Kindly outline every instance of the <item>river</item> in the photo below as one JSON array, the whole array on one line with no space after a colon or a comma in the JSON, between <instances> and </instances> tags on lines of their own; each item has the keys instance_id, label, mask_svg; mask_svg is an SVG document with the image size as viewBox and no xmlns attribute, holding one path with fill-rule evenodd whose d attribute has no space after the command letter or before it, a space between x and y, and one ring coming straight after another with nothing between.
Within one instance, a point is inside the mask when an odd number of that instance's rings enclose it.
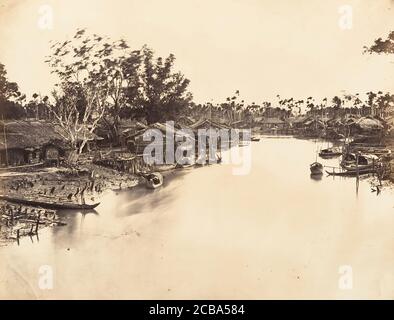
<instances>
[{"instance_id":1,"label":"river","mask_svg":"<svg viewBox=\"0 0 394 320\"><path fill-rule=\"evenodd\" d=\"M0 298L53 299L90 299L256 299L291 298L295 299L394 298L394 198L392 189L385 187L379 195L372 191L369 179L361 181L356 193L356 179L324 176L320 180L310 179L309 164L315 160L316 149L328 143L290 138L265 138L244 148L251 148L252 162L250 174L233 176L233 165L225 164L186 169L168 175L162 188L152 191L143 188L107 193L102 199L96 213L63 212L67 226L42 229L37 237L21 239L20 243L0 248ZM53 289L39 289L41 266L49 265L53 273ZM343 288L343 269L351 279L351 286ZM338 166L338 159L320 161L327 165Z\"/></svg>"}]
</instances>

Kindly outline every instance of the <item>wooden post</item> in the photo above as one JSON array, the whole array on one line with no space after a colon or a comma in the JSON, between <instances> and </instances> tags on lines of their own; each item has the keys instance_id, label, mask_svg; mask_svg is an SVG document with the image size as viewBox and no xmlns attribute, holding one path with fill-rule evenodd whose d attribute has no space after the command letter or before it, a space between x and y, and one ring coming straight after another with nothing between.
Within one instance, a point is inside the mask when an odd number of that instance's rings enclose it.
<instances>
[{"instance_id":1,"label":"wooden post","mask_svg":"<svg viewBox=\"0 0 394 320\"><path fill-rule=\"evenodd\" d=\"M377 173L375 170L375 159L373 159L373 174Z\"/></svg>"},{"instance_id":2,"label":"wooden post","mask_svg":"<svg viewBox=\"0 0 394 320\"><path fill-rule=\"evenodd\" d=\"M37 234L38 232L38 228L40 219L40 215L39 213L36 221L35 233Z\"/></svg>"},{"instance_id":3,"label":"wooden post","mask_svg":"<svg viewBox=\"0 0 394 320\"><path fill-rule=\"evenodd\" d=\"M4 134L4 140L5 150L6 160L6 164L7 168L9 166L8 155L7 141L6 134L6 125L4 121L4 116L2 115L3 128Z\"/></svg>"},{"instance_id":4,"label":"wooden post","mask_svg":"<svg viewBox=\"0 0 394 320\"><path fill-rule=\"evenodd\" d=\"M359 154L357 151L356 156L356 176L357 174L356 179L356 194L358 194L359 184L359 169L358 165L359 159Z\"/></svg>"}]
</instances>

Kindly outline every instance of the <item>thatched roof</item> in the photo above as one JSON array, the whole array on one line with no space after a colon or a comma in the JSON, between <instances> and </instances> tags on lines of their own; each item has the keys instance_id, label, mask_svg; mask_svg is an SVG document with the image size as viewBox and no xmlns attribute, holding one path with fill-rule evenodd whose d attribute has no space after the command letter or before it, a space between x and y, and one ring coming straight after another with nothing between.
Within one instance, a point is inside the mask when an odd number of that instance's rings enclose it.
<instances>
[{"instance_id":1,"label":"thatched roof","mask_svg":"<svg viewBox=\"0 0 394 320\"><path fill-rule=\"evenodd\" d=\"M293 117L288 119L289 122L293 124L301 124L305 122L311 118L310 116L302 115L301 116Z\"/></svg>"},{"instance_id":2,"label":"thatched roof","mask_svg":"<svg viewBox=\"0 0 394 320\"><path fill-rule=\"evenodd\" d=\"M217 122L209 119L202 119L198 121L191 125L190 124L190 128L196 130L202 128L208 128L227 129L231 129L228 125L220 123Z\"/></svg>"},{"instance_id":3,"label":"thatched roof","mask_svg":"<svg viewBox=\"0 0 394 320\"><path fill-rule=\"evenodd\" d=\"M121 122L120 127L120 131L124 134L133 133L143 129L146 129L148 126L141 122L137 121L127 123Z\"/></svg>"},{"instance_id":4,"label":"thatched roof","mask_svg":"<svg viewBox=\"0 0 394 320\"><path fill-rule=\"evenodd\" d=\"M253 121L256 122L260 122L265 118L262 116L255 116L254 118L253 116Z\"/></svg>"},{"instance_id":5,"label":"thatched roof","mask_svg":"<svg viewBox=\"0 0 394 320\"><path fill-rule=\"evenodd\" d=\"M362 130L379 130L383 129L384 126L383 125L378 119L376 119L369 117L364 117L362 118L361 118L355 122Z\"/></svg>"},{"instance_id":6,"label":"thatched roof","mask_svg":"<svg viewBox=\"0 0 394 320\"><path fill-rule=\"evenodd\" d=\"M147 130L151 130L153 129L161 131L164 136L168 134L168 135L173 136L183 136L184 132L179 131L186 128L177 128L176 126L172 127L162 123L157 122L150 125L144 129L142 129L136 132L132 133L128 135L128 139L141 140L142 140L142 136ZM194 136L190 138L194 138Z\"/></svg>"},{"instance_id":7,"label":"thatched roof","mask_svg":"<svg viewBox=\"0 0 394 320\"><path fill-rule=\"evenodd\" d=\"M325 125L326 124L322 121L316 118L317 119L311 118L310 119L304 122L304 124L306 127L317 126L324 127Z\"/></svg>"},{"instance_id":8,"label":"thatched roof","mask_svg":"<svg viewBox=\"0 0 394 320\"><path fill-rule=\"evenodd\" d=\"M65 143L64 139L59 133L54 125L48 122L39 120L28 120L24 121L0 121L0 149L5 149L5 140L7 143L7 148L33 148L42 146L51 143L53 143L64 147Z\"/></svg>"},{"instance_id":9,"label":"thatched roof","mask_svg":"<svg viewBox=\"0 0 394 320\"><path fill-rule=\"evenodd\" d=\"M183 115L178 118L176 122L183 126L189 126L196 122L195 119L190 116L187 116Z\"/></svg>"}]
</instances>

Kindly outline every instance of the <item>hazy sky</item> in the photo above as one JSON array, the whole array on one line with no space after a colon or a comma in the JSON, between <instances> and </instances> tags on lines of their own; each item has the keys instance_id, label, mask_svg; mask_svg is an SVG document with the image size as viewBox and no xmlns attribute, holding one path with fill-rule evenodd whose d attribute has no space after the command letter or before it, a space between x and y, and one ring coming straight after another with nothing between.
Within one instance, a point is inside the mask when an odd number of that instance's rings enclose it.
<instances>
[{"instance_id":1,"label":"hazy sky","mask_svg":"<svg viewBox=\"0 0 394 320\"><path fill-rule=\"evenodd\" d=\"M265 100L272 100L278 94L287 97L303 98L309 96L323 97L338 94L343 90L354 93L372 90L394 91L394 57L361 54L364 46L372 43L376 37L385 37L394 27L394 1L388 0L164 0L0 0L0 62L6 65L11 80L18 83L22 91L30 95L34 92L49 93L54 80L48 67L44 62L44 56L49 53L49 40L63 40L72 35L78 27L86 27L93 33L108 35L114 39L125 38L131 47L140 48L144 43L151 47L160 55L174 53L177 59L176 65L191 81L190 88L197 102L219 101L232 94L238 89L246 101L260 103ZM338 11L342 5L351 5L353 10L353 24L350 30L340 29L339 22L341 15ZM53 10L53 28L49 30L39 28L40 9L41 5L49 5Z\"/></svg>"}]
</instances>

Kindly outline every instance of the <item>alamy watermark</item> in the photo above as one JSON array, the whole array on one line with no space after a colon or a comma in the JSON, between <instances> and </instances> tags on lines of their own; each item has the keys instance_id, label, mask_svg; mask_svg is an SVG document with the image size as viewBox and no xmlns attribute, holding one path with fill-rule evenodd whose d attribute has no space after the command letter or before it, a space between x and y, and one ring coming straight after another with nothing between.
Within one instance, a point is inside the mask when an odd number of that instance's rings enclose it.
<instances>
[{"instance_id":1,"label":"alamy watermark","mask_svg":"<svg viewBox=\"0 0 394 320\"><path fill-rule=\"evenodd\" d=\"M48 265L41 265L38 271L39 276L38 277L38 285L39 289L44 290L52 290L53 288L53 276L54 278L53 270L52 266Z\"/></svg>"},{"instance_id":2,"label":"alamy watermark","mask_svg":"<svg viewBox=\"0 0 394 320\"><path fill-rule=\"evenodd\" d=\"M338 282L338 288L341 290L349 290L353 289L353 270L351 266L347 265L341 265L338 270L338 272L340 275Z\"/></svg>"},{"instance_id":3,"label":"alamy watermark","mask_svg":"<svg viewBox=\"0 0 394 320\"><path fill-rule=\"evenodd\" d=\"M44 30L52 30L53 28L53 19L54 21L53 14L53 8L49 5L41 5L38 10L39 17L38 18L37 24L39 29Z\"/></svg>"},{"instance_id":4,"label":"alamy watermark","mask_svg":"<svg viewBox=\"0 0 394 320\"><path fill-rule=\"evenodd\" d=\"M350 5L341 5L338 9L338 14L339 12L340 17L338 21L338 26L343 30L349 30L353 28L353 7Z\"/></svg>"},{"instance_id":5,"label":"alamy watermark","mask_svg":"<svg viewBox=\"0 0 394 320\"><path fill-rule=\"evenodd\" d=\"M161 130L155 128L147 129L143 134L143 141L148 143L145 147L143 153L144 163L160 165L167 164L192 165L197 164L199 165L221 163L234 165L233 172L234 175L245 175L251 172L251 148L237 148L241 145L249 145L251 140L251 129L219 129L213 128L193 130L189 129L175 129L173 120L165 123L165 133Z\"/></svg>"}]
</instances>

